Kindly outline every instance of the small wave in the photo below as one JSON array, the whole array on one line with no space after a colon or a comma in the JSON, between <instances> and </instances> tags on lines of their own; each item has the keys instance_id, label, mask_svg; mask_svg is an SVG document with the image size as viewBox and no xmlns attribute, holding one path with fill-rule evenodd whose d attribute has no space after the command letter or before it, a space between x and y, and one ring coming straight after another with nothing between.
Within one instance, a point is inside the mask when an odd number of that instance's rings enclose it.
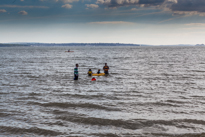
<instances>
[{"instance_id":1,"label":"small wave","mask_svg":"<svg viewBox=\"0 0 205 137\"><path fill-rule=\"evenodd\" d=\"M105 134L101 133L97 133L99 134L90 134L91 136L104 137L121 137L121 135L119 135L111 133L103 133Z\"/></svg>"},{"instance_id":2,"label":"small wave","mask_svg":"<svg viewBox=\"0 0 205 137\"><path fill-rule=\"evenodd\" d=\"M0 92L0 95L10 94L5 92Z\"/></svg>"},{"instance_id":3,"label":"small wave","mask_svg":"<svg viewBox=\"0 0 205 137\"><path fill-rule=\"evenodd\" d=\"M138 105L143 106L148 106L146 105L151 106L163 106L176 107L181 107L181 105L172 104L172 103L158 102L148 102L144 103L138 103Z\"/></svg>"},{"instance_id":4,"label":"small wave","mask_svg":"<svg viewBox=\"0 0 205 137\"><path fill-rule=\"evenodd\" d=\"M0 112L0 117L6 117L11 115L7 113L4 113Z\"/></svg>"},{"instance_id":5,"label":"small wave","mask_svg":"<svg viewBox=\"0 0 205 137\"><path fill-rule=\"evenodd\" d=\"M16 134L25 134L25 133L29 134L33 133L35 135L30 135L33 136L38 135L53 136L62 135L62 133L51 130L42 129L42 128L33 127L28 129L22 128L14 127L0 126L0 129L1 133L7 134L5 133Z\"/></svg>"},{"instance_id":6,"label":"small wave","mask_svg":"<svg viewBox=\"0 0 205 137\"><path fill-rule=\"evenodd\" d=\"M127 129L133 129L133 130L142 128L144 126L141 123L136 121L136 122L120 120L106 119L91 117L83 117L77 116L73 117L73 116L66 115L64 116L59 116L55 117L58 119L65 120L70 122L74 122L80 124L96 125L103 126L110 126L121 127Z\"/></svg>"},{"instance_id":7,"label":"small wave","mask_svg":"<svg viewBox=\"0 0 205 137\"><path fill-rule=\"evenodd\" d=\"M41 96L41 93L31 92L33 93L29 93L29 96Z\"/></svg>"},{"instance_id":8,"label":"small wave","mask_svg":"<svg viewBox=\"0 0 205 137\"><path fill-rule=\"evenodd\" d=\"M100 105L93 104L89 103L83 103L79 104L71 103L56 103L58 102L54 103L44 103L32 102L28 102L28 104L38 105L46 107L52 107L67 108L77 108L77 107L81 108L94 109L98 109L110 111L120 111L120 109L107 107Z\"/></svg>"},{"instance_id":9,"label":"small wave","mask_svg":"<svg viewBox=\"0 0 205 137\"><path fill-rule=\"evenodd\" d=\"M21 97L16 99L19 100L31 100L29 99L34 100L38 100L38 98L34 97L30 96L32 97Z\"/></svg>"},{"instance_id":10,"label":"small wave","mask_svg":"<svg viewBox=\"0 0 205 137\"><path fill-rule=\"evenodd\" d=\"M200 72L205 73L205 71L203 70L192 70L192 72Z\"/></svg>"},{"instance_id":11,"label":"small wave","mask_svg":"<svg viewBox=\"0 0 205 137\"><path fill-rule=\"evenodd\" d=\"M101 99L99 100L107 99L114 100L118 100L120 99L114 96L107 96L99 94L97 95L89 95L75 94L63 94L60 96L68 96L72 98L78 98L93 99Z\"/></svg>"},{"instance_id":12,"label":"small wave","mask_svg":"<svg viewBox=\"0 0 205 137\"><path fill-rule=\"evenodd\" d=\"M205 137L205 133L193 134L195 133L183 134L179 134L175 133L173 134L159 133L152 133L148 135L159 137Z\"/></svg>"},{"instance_id":13,"label":"small wave","mask_svg":"<svg viewBox=\"0 0 205 137\"><path fill-rule=\"evenodd\" d=\"M182 104L191 103L186 101L173 100L167 100L167 102L171 103L175 103Z\"/></svg>"}]
</instances>

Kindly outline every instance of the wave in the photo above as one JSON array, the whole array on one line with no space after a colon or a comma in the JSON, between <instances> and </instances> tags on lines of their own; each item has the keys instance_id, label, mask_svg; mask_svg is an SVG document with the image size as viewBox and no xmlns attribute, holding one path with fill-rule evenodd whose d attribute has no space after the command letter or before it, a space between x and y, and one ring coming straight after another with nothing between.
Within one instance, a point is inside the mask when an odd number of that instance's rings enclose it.
<instances>
[{"instance_id":1,"label":"wave","mask_svg":"<svg viewBox=\"0 0 205 137\"><path fill-rule=\"evenodd\" d=\"M30 102L28 102L28 104L39 105L39 106L48 107L52 107L67 108L80 108L95 109L99 109L109 111L120 111L120 109L116 108L107 107L100 105L88 103L77 103L79 104L73 103L57 103L59 102L46 103Z\"/></svg>"},{"instance_id":2,"label":"wave","mask_svg":"<svg viewBox=\"0 0 205 137\"><path fill-rule=\"evenodd\" d=\"M0 130L2 134L3 133L5 135L9 133L9 135L12 134L16 134L14 135L21 134L25 135L25 133L26 133L31 136L37 135L52 136L62 135L62 133L60 132L55 131L51 130L49 130L41 128L34 127L26 129L26 128L11 127L5 126L0 126ZM32 135L33 134L35 135Z\"/></svg>"}]
</instances>

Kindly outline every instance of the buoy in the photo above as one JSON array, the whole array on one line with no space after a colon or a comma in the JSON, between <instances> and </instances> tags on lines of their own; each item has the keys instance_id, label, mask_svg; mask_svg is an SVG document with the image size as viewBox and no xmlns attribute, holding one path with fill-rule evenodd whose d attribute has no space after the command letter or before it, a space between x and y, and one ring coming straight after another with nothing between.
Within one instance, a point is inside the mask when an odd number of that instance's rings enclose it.
<instances>
[{"instance_id":1,"label":"buoy","mask_svg":"<svg viewBox=\"0 0 205 137\"><path fill-rule=\"evenodd\" d=\"M94 77L90 80L95 81L96 81L96 78Z\"/></svg>"}]
</instances>

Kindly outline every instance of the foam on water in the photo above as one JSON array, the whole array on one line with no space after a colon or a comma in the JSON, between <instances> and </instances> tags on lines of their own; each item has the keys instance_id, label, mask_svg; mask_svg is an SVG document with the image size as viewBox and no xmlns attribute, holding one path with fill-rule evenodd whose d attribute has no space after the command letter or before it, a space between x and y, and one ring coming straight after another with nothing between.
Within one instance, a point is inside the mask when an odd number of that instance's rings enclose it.
<instances>
[{"instance_id":1,"label":"foam on water","mask_svg":"<svg viewBox=\"0 0 205 137\"><path fill-rule=\"evenodd\" d=\"M182 137L205 136L205 57L205 47L70 47L68 48L76 52L71 53L65 52L68 47L12 47L14 48L2 47L0 53L0 136L94 136L109 136L113 137L124 136L157 136L178 136ZM110 76L97 77L97 81L91 81L91 77L87 77L87 72L90 67L95 73L99 69L103 68L105 62L107 62L110 68ZM77 62L79 65L79 81L73 81L73 70Z\"/></svg>"}]
</instances>

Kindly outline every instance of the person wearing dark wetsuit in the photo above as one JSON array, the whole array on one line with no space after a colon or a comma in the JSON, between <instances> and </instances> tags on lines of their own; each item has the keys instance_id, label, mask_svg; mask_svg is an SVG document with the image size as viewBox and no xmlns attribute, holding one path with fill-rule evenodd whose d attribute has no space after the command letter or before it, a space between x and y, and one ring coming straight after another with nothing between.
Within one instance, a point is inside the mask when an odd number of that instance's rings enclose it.
<instances>
[{"instance_id":1,"label":"person wearing dark wetsuit","mask_svg":"<svg viewBox=\"0 0 205 137\"><path fill-rule=\"evenodd\" d=\"M108 73L109 67L109 65L108 67L106 62L105 65L103 68L105 74L110 74Z\"/></svg>"},{"instance_id":2,"label":"person wearing dark wetsuit","mask_svg":"<svg viewBox=\"0 0 205 137\"><path fill-rule=\"evenodd\" d=\"M76 64L76 67L74 69L74 80L78 80L78 64Z\"/></svg>"}]
</instances>

